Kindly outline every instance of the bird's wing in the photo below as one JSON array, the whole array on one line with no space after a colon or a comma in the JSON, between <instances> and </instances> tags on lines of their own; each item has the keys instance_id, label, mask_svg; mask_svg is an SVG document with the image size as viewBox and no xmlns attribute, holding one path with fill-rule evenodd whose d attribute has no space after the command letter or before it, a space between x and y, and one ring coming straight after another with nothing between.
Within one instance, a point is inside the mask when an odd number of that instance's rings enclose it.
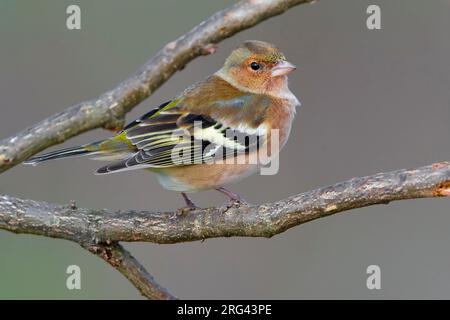
<instances>
[{"instance_id":1,"label":"bird's wing","mask_svg":"<svg viewBox=\"0 0 450 320\"><path fill-rule=\"evenodd\" d=\"M263 127L254 127L254 124L247 126L242 121L236 122L237 118L241 120L249 113L246 107L252 107L259 102L265 103L258 95L242 95L231 99L215 100L207 97L202 103L206 105L202 108L189 107L190 100L185 99L175 100L162 105L126 126L120 135L136 147L136 152L128 158L105 166L99 169L97 173L102 174L142 168L163 168L195 164L205 163L257 149L263 142L265 134ZM263 112L265 108L253 108L254 117L264 119L258 113Z\"/></svg>"}]
</instances>

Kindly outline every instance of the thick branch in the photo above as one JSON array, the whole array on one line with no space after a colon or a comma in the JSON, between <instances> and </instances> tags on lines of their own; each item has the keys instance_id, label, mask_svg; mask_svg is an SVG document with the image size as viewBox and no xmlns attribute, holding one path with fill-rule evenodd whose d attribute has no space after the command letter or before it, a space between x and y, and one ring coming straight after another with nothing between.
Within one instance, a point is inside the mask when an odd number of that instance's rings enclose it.
<instances>
[{"instance_id":1,"label":"thick branch","mask_svg":"<svg viewBox=\"0 0 450 320\"><path fill-rule=\"evenodd\" d=\"M213 15L186 34L169 43L134 74L115 88L103 94L98 98L78 104L48 118L35 125L20 132L0 142L0 173L20 163L31 156L49 147L62 142L81 133L100 127L111 129L118 129L122 127L125 114L138 104L148 97L174 73L196 57L214 52L214 44L271 17L281 14L293 6L312 1L310 0L243 0L228 8Z\"/></svg>"},{"instance_id":2,"label":"thick branch","mask_svg":"<svg viewBox=\"0 0 450 320\"><path fill-rule=\"evenodd\" d=\"M184 213L178 212L118 211L85 209L15 198L6 195L0 196L0 228L18 233L29 233L71 240L81 244L91 244L122 241L145 241L159 243L173 243L200 240L217 237L245 236L252 237L270 237L293 227L315 219L351 209L390 202L396 200L445 196L450 196L450 161L410 170L401 170L364 177L356 178L330 186L299 194L274 203L255 206L243 206L226 210L222 208L211 208Z\"/></svg>"}]
</instances>

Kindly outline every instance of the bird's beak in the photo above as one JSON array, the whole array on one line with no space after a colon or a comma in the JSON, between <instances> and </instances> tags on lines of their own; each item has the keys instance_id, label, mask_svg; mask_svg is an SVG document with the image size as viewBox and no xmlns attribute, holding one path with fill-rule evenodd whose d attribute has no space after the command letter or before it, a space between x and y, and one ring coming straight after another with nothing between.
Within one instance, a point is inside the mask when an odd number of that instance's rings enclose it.
<instances>
[{"instance_id":1,"label":"bird's beak","mask_svg":"<svg viewBox=\"0 0 450 320\"><path fill-rule=\"evenodd\" d=\"M272 77L283 76L281 75L286 75L291 72L297 69L296 68L294 65L287 61L281 60L282 61L278 61L272 69L271 72Z\"/></svg>"}]
</instances>

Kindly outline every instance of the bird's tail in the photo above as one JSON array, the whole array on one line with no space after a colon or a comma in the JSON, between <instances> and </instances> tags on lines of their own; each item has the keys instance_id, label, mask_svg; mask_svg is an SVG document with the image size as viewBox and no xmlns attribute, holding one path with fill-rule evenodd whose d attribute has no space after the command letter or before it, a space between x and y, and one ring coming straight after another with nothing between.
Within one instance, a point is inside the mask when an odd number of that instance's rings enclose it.
<instances>
[{"instance_id":1,"label":"bird's tail","mask_svg":"<svg viewBox=\"0 0 450 320\"><path fill-rule=\"evenodd\" d=\"M45 162L51 160L67 158L79 156L99 154L101 152L100 145L103 141L99 141L93 143L75 147L68 148L47 153L37 156L31 158L25 161L24 164L31 165L36 165L42 162Z\"/></svg>"}]
</instances>

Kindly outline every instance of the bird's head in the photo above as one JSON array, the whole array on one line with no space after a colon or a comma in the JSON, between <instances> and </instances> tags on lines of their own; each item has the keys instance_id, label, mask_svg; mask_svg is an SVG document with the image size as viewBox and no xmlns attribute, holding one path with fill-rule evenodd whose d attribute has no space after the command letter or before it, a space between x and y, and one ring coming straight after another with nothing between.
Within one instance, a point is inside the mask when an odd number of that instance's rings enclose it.
<instances>
[{"instance_id":1,"label":"bird's head","mask_svg":"<svg viewBox=\"0 0 450 320\"><path fill-rule=\"evenodd\" d=\"M240 89L254 93L271 93L275 94L280 90L284 90L287 83L287 75L297 68L289 62L285 60L285 56L274 45L261 41L251 40L243 43L232 52L226 60L224 65L218 72L218 74Z\"/></svg>"}]
</instances>

